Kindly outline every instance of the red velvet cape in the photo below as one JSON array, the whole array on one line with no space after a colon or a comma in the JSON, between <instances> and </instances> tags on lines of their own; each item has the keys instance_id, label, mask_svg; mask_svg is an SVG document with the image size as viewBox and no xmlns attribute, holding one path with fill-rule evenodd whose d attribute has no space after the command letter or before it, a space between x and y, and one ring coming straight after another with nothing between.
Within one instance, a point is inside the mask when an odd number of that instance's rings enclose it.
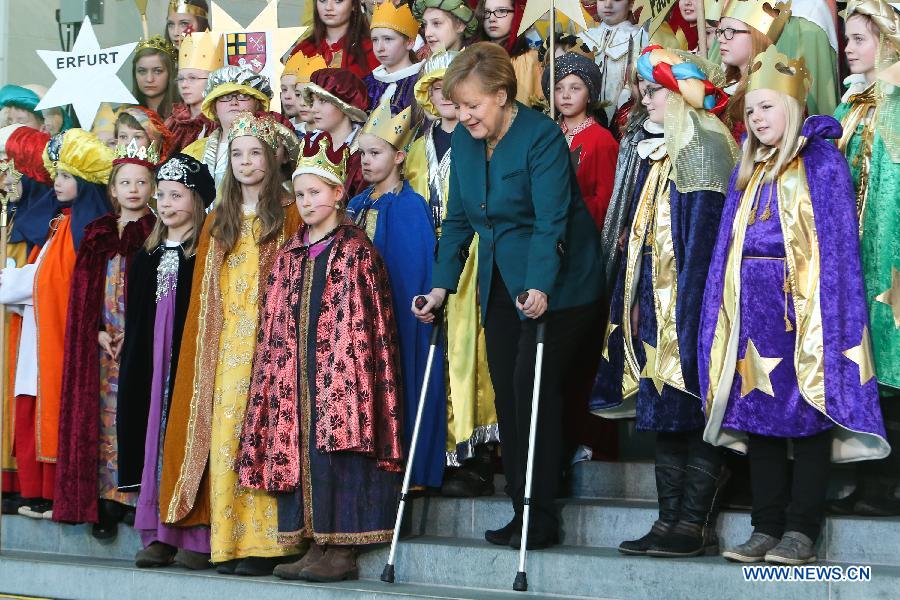
<instances>
[{"instance_id":1,"label":"red velvet cape","mask_svg":"<svg viewBox=\"0 0 900 600\"><path fill-rule=\"evenodd\" d=\"M126 225L120 238L116 214L110 213L95 220L88 225L78 251L72 279L65 336L58 450L53 520L65 522L98 522L98 471L100 362L98 338L103 308L106 271L109 259L117 255L125 256L127 263L145 241L157 220L152 213Z\"/></svg>"}]
</instances>

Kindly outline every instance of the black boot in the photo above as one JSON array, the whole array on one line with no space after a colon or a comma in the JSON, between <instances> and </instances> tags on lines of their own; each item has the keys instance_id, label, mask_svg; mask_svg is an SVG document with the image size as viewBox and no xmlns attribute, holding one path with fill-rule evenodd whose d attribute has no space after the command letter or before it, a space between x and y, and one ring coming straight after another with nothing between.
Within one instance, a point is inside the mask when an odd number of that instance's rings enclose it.
<instances>
[{"instance_id":1,"label":"black boot","mask_svg":"<svg viewBox=\"0 0 900 600\"><path fill-rule=\"evenodd\" d=\"M514 535L521 534L522 526L522 515L517 513L509 523L503 527L495 530L487 530L485 533L485 540L492 544L496 545L505 546L509 545L511 540Z\"/></svg>"},{"instance_id":2,"label":"black boot","mask_svg":"<svg viewBox=\"0 0 900 600\"><path fill-rule=\"evenodd\" d=\"M669 531L664 537L647 549L647 555L661 557L684 557L703 555L716 555L720 552L716 524L722 489L727 480L727 472L719 448L708 447L703 450L704 457L692 451L688 459L679 521Z\"/></svg>"},{"instance_id":3,"label":"black boot","mask_svg":"<svg viewBox=\"0 0 900 600\"><path fill-rule=\"evenodd\" d=\"M96 539L107 540L115 538L118 532L118 524L124 511L122 505L110 500L100 499L98 502L98 522L92 526L92 534Z\"/></svg>"},{"instance_id":4,"label":"black boot","mask_svg":"<svg viewBox=\"0 0 900 600\"><path fill-rule=\"evenodd\" d=\"M447 469L445 478L441 488L441 495L448 497L473 497L493 495L495 491L494 484L493 454L491 446L484 444L476 446L473 456L464 462L461 467L454 469Z\"/></svg>"},{"instance_id":5,"label":"black boot","mask_svg":"<svg viewBox=\"0 0 900 600\"><path fill-rule=\"evenodd\" d=\"M861 516L882 517L900 515L900 499L896 499L895 492L897 485L897 480L891 477L881 477L862 480L862 492L854 507L854 513Z\"/></svg>"},{"instance_id":6,"label":"black boot","mask_svg":"<svg viewBox=\"0 0 900 600\"><path fill-rule=\"evenodd\" d=\"M648 533L639 539L622 542L617 549L622 553L629 555L643 555L666 534L679 518L682 498L687 458L687 446L683 441L670 436L657 435L655 475L659 506L659 517Z\"/></svg>"}]
</instances>

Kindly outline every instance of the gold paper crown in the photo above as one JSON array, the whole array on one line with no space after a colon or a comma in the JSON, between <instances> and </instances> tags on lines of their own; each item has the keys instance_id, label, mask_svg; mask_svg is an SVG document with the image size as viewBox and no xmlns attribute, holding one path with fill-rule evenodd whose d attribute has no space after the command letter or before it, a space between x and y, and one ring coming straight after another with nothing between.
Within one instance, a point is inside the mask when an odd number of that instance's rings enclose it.
<instances>
[{"instance_id":1,"label":"gold paper crown","mask_svg":"<svg viewBox=\"0 0 900 600\"><path fill-rule=\"evenodd\" d=\"M329 67L320 53L308 58L301 50L292 56L285 65L284 71L283 75L294 75L297 79L297 84L305 84L310 82L312 75L315 71Z\"/></svg>"},{"instance_id":2,"label":"gold paper crown","mask_svg":"<svg viewBox=\"0 0 900 600\"><path fill-rule=\"evenodd\" d=\"M345 145L336 150L330 150L331 140L328 134L320 134L316 141L308 142L300 156L291 178L304 174L314 174L338 185L343 185L346 177L348 154L348 149ZM317 150L313 154L313 145Z\"/></svg>"},{"instance_id":3,"label":"gold paper crown","mask_svg":"<svg viewBox=\"0 0 900 600\"><path fill-rule=\"evenodd\" d=\"M770 39L773 43L777 42L791 14L791 0L785 2L772 0L732 0L721 16L733 18L742 21L760 32Z\"/></svg>"},{"instance_id":4,"label":"gold paper crown","mask_svg":"<svg viewBox=\"0 0 900 600\"><path fill-rule=\"evenodd\" d=\"M205 18L209 17L207 11L202 7L191 4L186 0L170 0L169 4L168 13L186 13Z\"/></svg>"},{"instance_id":5,"label":"gold paper crown","mask_svg":"<svg viewBox=\"0 0 900 600\"><path fill-rule=\"evenodd\" d=\"M113 161L114 164L125 162L141 162L156 165L160 164L160 153L156 142L151 142L149 146L139 146L136 139L132 139L128 145L120 144L116 146L115 151L116 158Z\"/></svg>"},{"instance_id":6,"label":"gold paper crown","mask_svg":"<svg viewBox=\"0 0 900 600\"><path fill-rule=\"evenodd\" d=\"M414 40L418 34L419 28L419 23L415 18L406 2L402 3L399 7L395 7L393 1L385 1L376 7L373 13L369 30L377 28L387 28L398 32L409 39Z\"/></svg>"},{"instance_id":7,"label":"gold paper crown","mask_svg":"<svg viewBox=\"0 0 900 600\"><path fill-rule=\"evenodd\" d=\"M721 17L724 0L704 0L704 20L708 22L718 22Z\"/></svg>"},{"instance_id":8,"label":"gold paper crown","mask_svg":"<svg viewBox=\"0 0 900 600\"><path fill-rule=\"evenodd\" d=\"M412 123L411 107L407 107L395 117L392 116L390 108L390 100L386 98L372 113L360 132L364 134L372 134L386 141L396 149L406 151L412 140L415 130Z\"/></svg>"},{"instance_id":9,"label":"gold paper crown","mask_svg":"<svg viewBox=\"0 0 900 600\"><path fill-rule=\"evenodd\" d=\"M747 91L762 89L770 89L790 95L799 101L801 105L805 105L811 82L811 76L802 57L797 60L793 60L780 53L773 44L766 51L759 54L752 61L749 71Z\"/></svg>"},{"instance_id":10,"label":"gold paper crown","mask_svg":"<svg viewBox=\"0 0 900 600\"><path fill-rule=\"evenodd\" d=\"M178 65L178 69L198 69L210 72L214 71L224 66L224 55L221 34L216 34L208 31L206 32L194 32L184 38L180 47Z\"/></svg>"},{"instance_id":11,"label":"gold paper crown","mask_svg":"<svg viewBox=\"0 0 900 600\"><path fill-rule=\"evenodd\" d=\"M277 131L269 119L261 118L257 118L253 113L247 112L242 112L237 115L228 133L228 144L238 137L248 136L255 137L267 145L274 150L276 150L278 141Z\"/></svg>"},{"instance_id":12,"label":"gold paper crown","mask_svg":"<svg viewBox=\"0 0 900 600\"><path fill-rule=\"evenodd\" d=\"M167 41L160 35L154 35L148 39L139 41L135 51L136 53L149 48L168 54L174 63L178 61L178 52L173 44Z\"/></svg>"}]
</instances>

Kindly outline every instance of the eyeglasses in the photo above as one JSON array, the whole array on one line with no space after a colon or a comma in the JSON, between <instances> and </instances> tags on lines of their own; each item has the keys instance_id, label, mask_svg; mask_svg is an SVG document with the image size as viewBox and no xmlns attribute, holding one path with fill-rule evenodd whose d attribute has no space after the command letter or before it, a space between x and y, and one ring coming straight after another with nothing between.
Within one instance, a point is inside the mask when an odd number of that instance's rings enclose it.
<instances>
[{"instance_id":1,"label":"eyeglasses","mask_svg":"<svg viewBox=\"0 0 900 600\"><path fill-rule=\"evenodd\" d=\"M253 99L253 96L247 94L241 93L234 93L219 97L216 101L223 104L227 104L233 101L245 101Z\"/></svg>"},{"instance_id":2,"label":"eyeglasses","mask_svg":"<svg viewBox=\"0 0 900 600\"><path fill-rule=\"evenodd\" d=\"M644 91L640 93L642 99L645 98L652 99L655 93L662 89L662 86L651 87L649 86L644 89Z\"/></svg>"},{"instance_id":3,"label":"eyeglasses","mask_svg":"<svg viewBox=\"0 0 900 600\"><path fill-rule=\"evenodd\" d=\"M186 82L193 84L194 83L201 80L207 80L209 77L199 77L192 75L188 76L177 76L175 81L179 84Z\"/></svg>"},{"instance_id":4,"label":"eyeglasses","mask_svg":"<svg viewBox=\"0 0 900 600\"><path fill-rule=\"evenodd\" d=\"M751 32L748 30L740 30L728 27L730 28L718 29L718 28L714 30L717 39L725 38L723 40L729 41L733 39L736 33L748 34Z\"/></svg>"},{"instance_id":5,"label":"eyeglasses","mask_svg":"<svg viewBox=\"0 0 900 600\"><path fill-rule=\"evenodd\" d=\"M487 19L493 17L497 19L502 19L514 13L514 9L501 8L494 10L484 10L484 18Z\"/></svg>"}]
</instances>

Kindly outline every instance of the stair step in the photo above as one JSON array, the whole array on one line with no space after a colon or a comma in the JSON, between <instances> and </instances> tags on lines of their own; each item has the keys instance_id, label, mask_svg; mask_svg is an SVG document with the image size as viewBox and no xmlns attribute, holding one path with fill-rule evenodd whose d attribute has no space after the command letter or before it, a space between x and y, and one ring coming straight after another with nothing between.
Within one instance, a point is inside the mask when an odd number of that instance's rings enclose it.
<instances>
[{"instance_id":1,"label":"stair step","mask_svg":"<svg viewBox=\"0 0 900 600\"><path fill-rule=\"evenodd\" d=\"M401 583L391 585L373 579L327 584L284 581L274 577L248 578L216 574L213 570L198 572L173 567L158 569L138 569L129 562L115 559L90 558L19 552L0 554L0 592L82 600L109 600L155 598L170 600L195 600L199 598L265 598L269 600L294 600L302 594L324 600L338 600L368 598L414 598L433 599L510 600L521 596L511 591L465 588L456 586Z\"/></svg>"}]
</instances>

